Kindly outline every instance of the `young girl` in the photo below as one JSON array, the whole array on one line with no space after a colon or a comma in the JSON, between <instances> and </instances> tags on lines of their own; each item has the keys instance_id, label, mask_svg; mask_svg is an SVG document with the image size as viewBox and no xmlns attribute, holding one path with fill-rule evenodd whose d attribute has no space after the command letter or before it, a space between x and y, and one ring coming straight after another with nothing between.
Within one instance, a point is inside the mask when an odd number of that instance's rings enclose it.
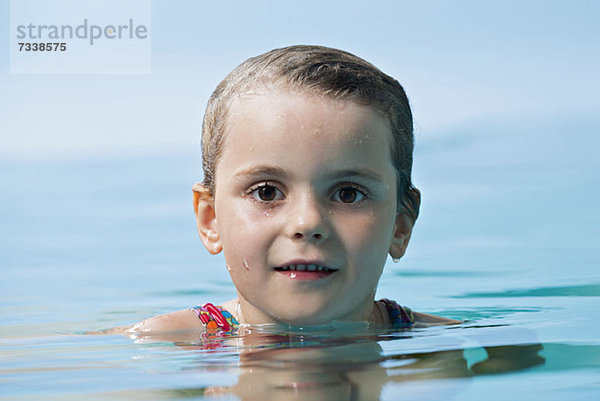
<instances>
[{"instance_id":1,"label":"young girl","mask_svg":"<svg viewBox=\"0 0 600 401\"><path fill-rule=\"evenodd\" d=\"M344 51L316 46L294 46L275 50L245 61L221 82L209 100L204 120L202 141L204 181L194 185L194 204L198 231L204 245L211 254L224 253L226 265L237 291L237 298L218 306L208 304L147 319L129 328L130 332L158 333L188 330L231 331L241 324L283 323L295 326L323 325L333 322L363 322L394 327L459 323L455 320L414 312L387 299L375 301L374 296L388 254L397 262L405 253L419 209L420 193L411 183L413 124L408 100L400 84L364 60Z\"/></svg>"}]
</instances>

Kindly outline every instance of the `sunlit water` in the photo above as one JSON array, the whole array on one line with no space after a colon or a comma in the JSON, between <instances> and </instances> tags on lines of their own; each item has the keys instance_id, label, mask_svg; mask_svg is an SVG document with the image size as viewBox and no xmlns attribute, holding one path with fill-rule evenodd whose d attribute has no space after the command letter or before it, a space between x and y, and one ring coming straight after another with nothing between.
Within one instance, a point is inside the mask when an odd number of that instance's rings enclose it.
<instances>
[{"instance_id":1,"label":"sunlit water","mask_svg":"<svg viewBox=\"0 0 600 401\"><path fill-rule=\"evenodd\" d=\"M110 335L83 335L88 331L129 324L150 316L209 301L219 303L234 296L222 258L207 255L196 236L191 208L191 183L200 178L199 156L191 153L100 158L58 162L1 162L1 213L0 399L74 399L365 400L499 400L516 399L561 400L597 399L600 394L600 283L598 238L600 233L597 121L547 121L473 125L432 136L418 136L414 180L423 192L423 207L407 256L398 264L388 263L378 293L420 311L466 320L463 325L393 332L384 330L330 330L290 332L284 328L256 328L231 337L183 335L179 338L132 338Z\"/></svg>"}]
</instances>

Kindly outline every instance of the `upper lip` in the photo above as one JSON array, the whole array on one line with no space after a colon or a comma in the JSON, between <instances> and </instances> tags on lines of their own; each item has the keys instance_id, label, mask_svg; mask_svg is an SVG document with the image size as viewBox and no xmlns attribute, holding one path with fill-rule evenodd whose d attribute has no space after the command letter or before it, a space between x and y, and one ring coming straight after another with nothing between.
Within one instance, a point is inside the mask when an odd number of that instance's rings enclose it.
<instances>
[{"instance_id":1,"label":"upper lip","mask_svg":"<svg viewBox=\"0 0 600 401\"><path fill-rule=\"evenodd\" d=\"M327 270L334 271L338 270L338 269L328 264L318 260L292 260L278 265L273 269L279 270L288 269L292 270L305 271L323 271Z\"/></svg>"}]
</instances>

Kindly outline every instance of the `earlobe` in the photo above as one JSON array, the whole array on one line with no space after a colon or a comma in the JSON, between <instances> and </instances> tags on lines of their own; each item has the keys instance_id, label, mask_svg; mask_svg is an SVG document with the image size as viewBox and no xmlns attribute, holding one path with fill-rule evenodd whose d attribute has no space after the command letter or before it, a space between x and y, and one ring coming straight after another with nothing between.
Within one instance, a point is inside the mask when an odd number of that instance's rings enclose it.
<instances>
[{"instance_id":1,"label":"earlobe","mask_svg":"<svg viewBox=\"0 0 600 401\"><path fill-rule=\"evenodd\" d=\"M414 223L412 217L400 212L396 216L393 235L389 251L390 256L394 259L400 259L405 254L412 232L413 225Z\"/></svg>"},{"instance_id":2,"label":"earlobe","mask_svg":"<svg viewBox=\"0 0 600 401\"><path fill-rule=\"evenodd\" d=\"M199 183L193 185L194 197L194 210L196 217L196 224L199 235L206 249L212 254L217 254L223 250L217 228L217 222L214 202L214 198L207 187Z\"/></svg>"}]
</instances>

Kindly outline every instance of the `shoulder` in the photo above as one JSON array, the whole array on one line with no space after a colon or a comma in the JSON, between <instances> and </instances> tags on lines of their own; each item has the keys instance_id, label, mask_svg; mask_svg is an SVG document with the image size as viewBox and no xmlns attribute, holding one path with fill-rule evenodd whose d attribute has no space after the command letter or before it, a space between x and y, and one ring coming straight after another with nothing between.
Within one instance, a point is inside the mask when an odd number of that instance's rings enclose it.
<instances>
[{"instance_id":1,"label":"shoulder","mask_svg":"<svg viewBox=\"0 0 600 401\"><path fill-rule=\"evenodd\" d=\"M207 326L202 321L198 312L189 308L149 318L135 324L127 328L124 328L126 332L131 333L148 334L169 333L189 331L206 331ZM222 304L216 308L222 313L227 312L226 316L233 319L237 325L234 315L227 311L233 311L237 303L237 299L233 299ZM201 307L195 307L192 309L198 309ZM213 304L204 304L208 306Z\"/></svg>"},{"instance_id":2,"label":"shoulder","mask_svg":"<svg viewBox=\"0 0 600 401\"><path fill-rule=\"evenodd\" d=\"M451 325L463 323L463 321L457 320L429 314L418 312L412 312L414 319L414 327L424 327L438 325Z\"/></svg>"},{"instance_id":3,"label":"shoulder","mask_svg":"<svg viewBox=\"0 0 600 401\"><path fill-rule=\"evenodd\" d=\"M462 323L462 321L446 318L439 316L424 313L416 312L405 306L401 306L397 303L395 301L384 298L379 301L384 305L388 312L390 323L395 327L425 327L437 325L449 325Z\"/></svg>"},{"instance_id":4,"label":"shoulder","mask_svg":"<svg viewBox=\"0 0 600 401\"><path fill-rule=\"evenodd\" d=\"M190 308L148 318L131 326L127 330L128 333L159 333L174 332L194 330L204 330L204 327L194 312Z\"/></svg>"}]
</instances>

